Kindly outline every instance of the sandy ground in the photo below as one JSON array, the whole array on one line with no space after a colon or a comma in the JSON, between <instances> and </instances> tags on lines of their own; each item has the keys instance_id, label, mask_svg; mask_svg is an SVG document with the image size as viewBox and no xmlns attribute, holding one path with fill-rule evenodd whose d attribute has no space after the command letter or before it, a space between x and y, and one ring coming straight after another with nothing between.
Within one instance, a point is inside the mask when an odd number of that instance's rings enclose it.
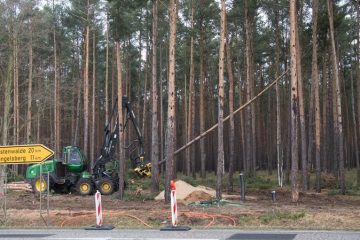
<instances>
[{"instance_id":1,"label":"sandy ground","mask_svg":"<svg viewBox=\"0 0 360 240\"><path fill-rule=\"evenodd\" d=\"M224 202L203 201L211 199L211 194L199 191L194 191L184 200L178 200L178 216L180 225L186 225L195 228L220 228L218 227L249 229L325 229L360 230L360 196L344 196L338 195L332 196L324 192L320 194L314 193L301 194L299 203L291 203L290 192L278 188L276 202L272 202L270 191L266 190L247 193L245 202L240 202L238 194L232 195L225 195ZM6 218L4 210L0 212L0 227L30 228L34 227L39 228L49 227L54 228L80 228L95 224L95 201L93 196L80 196L73 194L60 195L56 194L49 195L49 209L47 209L47 196L43 196L41 203L42 211L40 211L40 198L30 192L22 190L9 190L6 196ZM112 224L118 228L158 228L171 223L170 204L164 204L164 200L145 200L148 193L142 191L135 201L121 201L116 198L116 194L109 196L102 196L104 224ZM0 198L0 202L4 207L4 197Z\"/></svg>"}]
</instances>

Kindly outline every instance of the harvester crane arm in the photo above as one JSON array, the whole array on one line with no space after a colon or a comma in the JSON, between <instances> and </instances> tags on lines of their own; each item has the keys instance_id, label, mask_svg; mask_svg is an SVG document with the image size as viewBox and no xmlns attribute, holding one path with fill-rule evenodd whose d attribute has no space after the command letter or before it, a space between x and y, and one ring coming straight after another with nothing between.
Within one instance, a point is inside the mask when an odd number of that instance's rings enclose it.
<instances>
[{"instance_id":1,"label":"harvester crane arm","mask_svg":"<svg viewBox=\"0 0 360 240\"><path fill-rule=\"evenodd\" d=\"M96 179L107 176L108 175L106 171L105 164L109 162L114 161L114 155L119 138L119 122L117 106L118 106L118 99L116 99L113 107L111 115L107 124L104 130L104 138L103 145L100 152L101 153L95 162L92 170L94 175ZM144 141L135 116L134 112L131 107L131 105L127 97L125 95L122 99L122 107L125 111L124 129L126 128L129 121L131 121L134 128L136 132L137 138L131 145L127 147L130 151L130 158L134 169L140 176L150 175L150 170L151 166L150 163L144 165L143 161L144 159ZM147 166L147 169L144 169L144 166Z\"/></svg>"}]
</instances>

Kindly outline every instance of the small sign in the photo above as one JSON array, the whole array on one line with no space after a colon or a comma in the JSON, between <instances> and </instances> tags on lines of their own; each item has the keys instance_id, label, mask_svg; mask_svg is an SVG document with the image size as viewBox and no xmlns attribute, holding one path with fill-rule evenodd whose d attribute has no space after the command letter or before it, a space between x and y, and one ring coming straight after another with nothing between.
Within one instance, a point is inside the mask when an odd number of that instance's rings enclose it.
<instances>
[{"instance_id":1,"label":"small sign","mask_svg":"<svg viewBox=\"0 0 360 240\"><path fill-rule=\"evenodd\" d=\"M22 164L39 163L45 160L54 155L54 151L41 144L32 144L30 145L20 145L4 146L0 146L0 164Z\"/></svg>"}]
</instances>

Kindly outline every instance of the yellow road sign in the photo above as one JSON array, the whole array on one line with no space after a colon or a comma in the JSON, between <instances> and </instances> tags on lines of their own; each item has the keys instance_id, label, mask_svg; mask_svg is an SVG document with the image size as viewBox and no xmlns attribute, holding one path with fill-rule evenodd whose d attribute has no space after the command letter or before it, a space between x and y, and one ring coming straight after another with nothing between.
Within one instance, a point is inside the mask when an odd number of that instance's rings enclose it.
<instances>
[{"instance_id":1,"label":"yellow road sign","mask_svg":"<svg viewBox=\"0 0 360 240\"><path fill-rule=\"evenodd\" d=\"M54 151L41 144L32 144L30 145L18 145L4 146L0 146L0 164L21 164L38 163L43 161L54 155Z\"/></svg>"}]
</instances>

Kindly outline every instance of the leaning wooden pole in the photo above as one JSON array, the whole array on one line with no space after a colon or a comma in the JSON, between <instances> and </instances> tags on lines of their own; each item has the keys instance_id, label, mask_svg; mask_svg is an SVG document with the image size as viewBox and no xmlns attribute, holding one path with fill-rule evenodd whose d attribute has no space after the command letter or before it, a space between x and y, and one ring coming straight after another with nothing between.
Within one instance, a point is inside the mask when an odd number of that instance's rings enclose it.
<instances>
[{"instance_id":1,"label":"leaning wooden pole","mask_svg":"<svg viewBox=\"0 0 360 240\"><path fill-rule=\"evenodd\" d=\"M273 86L281 79L291 70L289 69L284 72L277 78L259 93L250 100L243 105L241 106L233 112L234 115L239 112L245 108L266 92ZM184 145L180 148L175 151L174 154L175 155L179 153L198 141L204 137L218 127L218 124L215 124L210 128L199 135L195 138ZM228 120L230 117L230 115L229 115L223 119L224 122ZM158 163L160 164L164 163L166 160L165 158Z\"/></svg>"}]
</instances>

